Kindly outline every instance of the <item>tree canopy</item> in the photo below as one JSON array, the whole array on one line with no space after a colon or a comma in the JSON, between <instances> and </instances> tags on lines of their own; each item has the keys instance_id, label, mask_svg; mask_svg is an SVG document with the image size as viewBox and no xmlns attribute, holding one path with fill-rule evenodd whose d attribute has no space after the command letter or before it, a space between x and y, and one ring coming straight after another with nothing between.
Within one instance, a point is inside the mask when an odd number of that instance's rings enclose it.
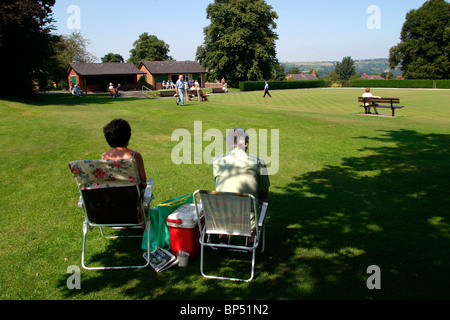
<instances>
[{"instance_id":1,"label":"tree canopy","mask_svg":"<svg viewBox=\"0 0 450 320\"><path fill-rule=\"evenodd\" d=\"M57 83L63 82L67 82L67 70L69 63L75 62L82 63L94 63L97 59L93 54L87 51L87 46L91 43L87 38L86 40L80 32L74 32L69 35L61 35L56 37L57 41L54 42L53 49L55 54L52 58L53 62L49 69L49 78Z\"/></svg>"},{"instance_id":2,"label":"tree canopy","mask_svg":"<svg viewBox=\"0 0 450 320\"><path fill-rule=\"evenodd\" d=\"M87 47L91 42L83 36L80 32L73 32L67 36L64 35L60 36L60 45L62 49L60 53L62 55L62 59L66 65L73 62L82 63L93 63L97 61L97 57L96 57L91 53L87 51Z\"/></svg>"},{"instance_id":3,"label":"tree canopy","mask_svg":"<svg viewBox=\"0 0 450 320\"><path fill-rule=\"evenodd\" d=\"M354 60L349 56L343 58L342 62L337 62L335 67L335 71L339 76L341 80L348 80L353 76L357 74L356 71Z\"/></svg>"},{"instance_id":4,"label":"tree canopy","mask_svg":"<svg viewBox=\"0 0 450 320\"><path fill-rule=\"evenodd\" d=\"M279 17L272 7L263 0L215 0L214 3L209 4L206 10L207 18L211 21L210 25L204 28L204 43L197 48L196 58L199 63L209 71L212 78L218 80L224 78L232 85L237 85L239 81L252 81L272 78L274 69L278 64L276 56L276 41L278 36L274 31L277 25L275 21Z\"/></svg>"},{"instance_id":5,"label":"tree canopy","mask_svg":"<svg viewBox=\"0 0 450 320\"><path fill-rule=\"evenodd\" d=\"M448 79L450 71L450 62L449 58L450 50L450 3L444 0L429 0L416 10L412 10L407 14L406 19L401 32L401 42L390 49L390 56L389 60L391 69L393 69L399 65L404 77L410 79Z\"/></svg>"},{"instance_id":6,"label":"tree canopy","mask_svg":"<svg viewBox=\"0 0 450 320\"><path fill-rule=\"evenodd\" d=\"M0 95L5 96L24 96L32 93L33 87L33 80L38 79L41 74L45 74L53 62L51 58L54 53L52 45L56 37L50 33L55 29L53 25L52 8L55 4L55 0L3 0L0 9L0 54L2 62L2 77L0 77Z\"/></svg>"},{"instance_id":7,"label":"tree canopy","mask_svg":"<svg viewBox=\"0 0 450 320\"><path fill-rule=\"evenodd\" d=\"M111 63L109 62L118 63L124 63L124 58L119 54L109 53L102 57L101 59L103 63Z\"/></svg>"},{"instance_id":8,"label":"tree canopy","mask_svg":"<svg viewBox=\"0 0 450 320\"><path fill-rule=\"evenodd\" d=\"M150 35L146 32L139 36L139 39L134 42L133 45L134 48L130 50L130 57L127 61L133 63L137 66L143 61L161 61L174 60L169 54L169 45L164 42L165 41L158 39L155 35Z\"/></svg>"}]
</instances>

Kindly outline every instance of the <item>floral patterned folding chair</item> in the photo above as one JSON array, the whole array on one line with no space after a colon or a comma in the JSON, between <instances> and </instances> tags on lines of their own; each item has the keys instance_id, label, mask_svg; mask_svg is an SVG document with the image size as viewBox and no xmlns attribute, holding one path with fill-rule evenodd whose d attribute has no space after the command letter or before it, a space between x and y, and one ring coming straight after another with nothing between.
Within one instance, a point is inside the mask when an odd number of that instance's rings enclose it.
<instances>
[{"instance_id":1,"label":"floral patterned folding chair","mask_svg":"<svg viewBox=\"0 0 450 320\"><path fill-rule=\"evenodd\" d=\"M207 278L232 280L249 282L254 278L255 257L256 251L263 252L265 248L265 219L268 206L268 203L263 203L259 209L256 204L255 197L250 194L246 194L200 190L196 190L193 195L199 221L204 221L199 239L201 246L201 256L200 267L202 275ZM204 247L233 251L250 252L252 256L251 273L248 279L233 278L213 275L209 275L204 272ZM233 244L230 237L245 239L245 244ZM227 236L228 241L224 243L219 238L216 242L212 235L218 235ZM252 212L255 212L255 219L252 223ZM253 243L249 243L248 239L253 236Z\"/></svg>"},{"instance_id":2,"label":"floral patterned folding chair","mask_svg":"<svg viewBox=\"0 0 450 320\"><path fill-rule=\"evenodd\" d=\"M150 204L154 197L152 193L153 179L148 179L146 191L141 192L139 187L140 182L137 164L134 159L121 159L119 160L82 160L69 162L69 167L74 177L80 192L80 199L77 206L84 208L85 214L85 220L83 224L83 237L82 264L83 268L91 270L108 269L143 268L148 266L148 260L144 265L130 266L86 267L85 260L86 243L88 231L98 226L104 238L119 238L105 235L103 231L104 227L131 229L137 227L145 228L150 234L150 221L145 213L149 211ZM142 237L137 235L124 237Z\"/></svg>"}]
</instances>

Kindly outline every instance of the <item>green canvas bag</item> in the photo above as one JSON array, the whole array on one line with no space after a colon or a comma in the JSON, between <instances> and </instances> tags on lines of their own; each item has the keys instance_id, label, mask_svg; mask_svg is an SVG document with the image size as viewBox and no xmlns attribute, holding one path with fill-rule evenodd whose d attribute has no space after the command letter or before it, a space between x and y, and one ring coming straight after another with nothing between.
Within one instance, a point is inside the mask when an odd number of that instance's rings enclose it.
<instances>
[{"instance_id":1,"label":"green canvas bag","mask_svg":"<svg viewBox=\"0 0 450 320\"><path fill-rule=\"evenodd\" d=\"M150 236L150 251L155 251L157 246L163 249L170 250L170 236L168 227L166 221L167 217L177 209L185 204L193 203L193 197L190 193L186 195L182 196L168 200L158 205L150 210L150 221L151 225ZM143 235L142 244L142 249L147 251L147 247L148 237L147 230L145 230Z\"/></svg>"}]
</instances>

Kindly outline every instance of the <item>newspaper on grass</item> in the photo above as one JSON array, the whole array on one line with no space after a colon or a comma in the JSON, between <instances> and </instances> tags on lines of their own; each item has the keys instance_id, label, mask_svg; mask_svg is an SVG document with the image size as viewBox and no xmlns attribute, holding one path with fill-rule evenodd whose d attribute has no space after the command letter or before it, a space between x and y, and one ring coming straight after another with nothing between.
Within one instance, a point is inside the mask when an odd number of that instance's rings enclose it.
<instances>
[{"instance_id":1,"label":"newspaper on grass","mask_svg":"<svg viewBox=\"0 0 450 320\"><path fill-rule=\"evenodd\" d=\"M178 261L176 257L168 251L163 249L159 247L156 247L156 251L150 252L150 264L156 272L161 272L166 270L178 264ZM148 254L146 251L143 255L144 259L148 260Z\"/></svg>"}]
</instances>

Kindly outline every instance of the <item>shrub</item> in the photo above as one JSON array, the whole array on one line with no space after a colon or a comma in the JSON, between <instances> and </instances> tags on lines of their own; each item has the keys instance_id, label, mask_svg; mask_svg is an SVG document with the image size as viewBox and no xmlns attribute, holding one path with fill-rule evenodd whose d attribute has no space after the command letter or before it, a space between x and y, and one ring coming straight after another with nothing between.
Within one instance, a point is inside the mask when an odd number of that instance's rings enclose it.
<instances>
[{"instance_id":1,"label":"shrub","mask_svg":"<svg viewBox=\"0 0 450 320\"><path fill-rule=\"evenodd\" d=\"M355 79L351 81L351 87L363 87L394 88L429 88L446 89L450 89L450 80L431 80L427 79L421 80L377 80Z\"/></svg>"}]
</instances>

